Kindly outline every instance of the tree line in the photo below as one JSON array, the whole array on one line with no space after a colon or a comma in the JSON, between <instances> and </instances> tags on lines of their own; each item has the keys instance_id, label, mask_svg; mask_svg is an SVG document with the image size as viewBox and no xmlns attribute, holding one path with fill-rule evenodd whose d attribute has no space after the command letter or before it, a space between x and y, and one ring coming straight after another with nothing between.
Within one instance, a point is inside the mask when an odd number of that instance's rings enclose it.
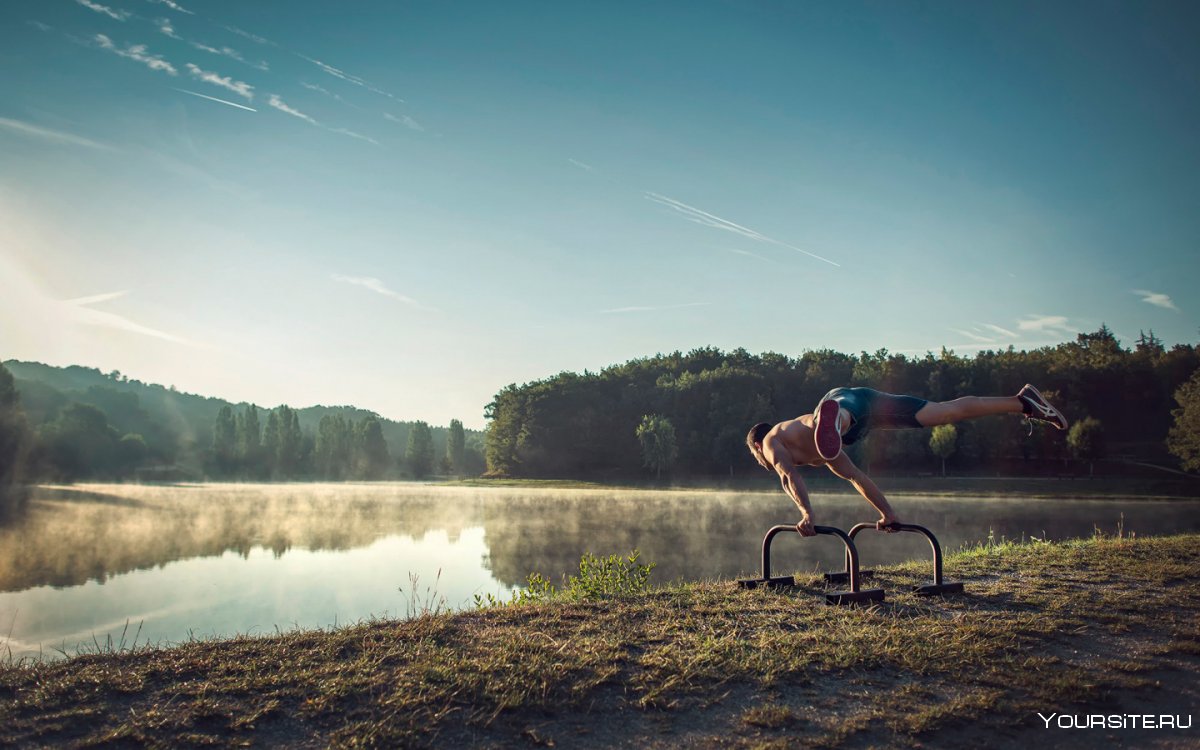
<instances>
[{"instance_id":1,"label":"tree line","mask_svg":"<svg viewBox=\"0 0 1200 750\"><path fill-rule=\"evenodd\" d=\"M266 411L265 424L260 420L258 406L247 404L238 412L228 405L218 411L214 426L207 475L214 478L271 479L374 480L404 476L420 479L436 474L460 476L479 473L481 455L476 450L473 462L467 451L465 430L460 420L451 419L443 453L439 456L434 444L433 431L427 423L418 420L409 432L406 446L394 458L378 418L368 415L356 421L341 414L327 414L321 417L315 434L301 430L297 411L285 405Z\"/></svg>"},{"instance_id":2,"label":"tree line","mask_svg":"<svg viewBox=\"0 0 1200 750\"><path fill-rule=\"evenodd\" d=\"M542 380L504 387L487 407L486 458L490 476L624 478L668 474L675 477L734 475L760 471L745 448L745 434L755 422L778 422L811 411L825 393L837 386L863 386L941 401L968 395L1014 395L1027 382L1034 384L1074 422L1068 434L1017 419L993 418L961 423L932 435L927 430L876 431L847 450L854 461L874 471L940 473L949 464L957 471L1037 474L1062 470L1062 463L1073 459L1093 466L1102 458L1134 462L1199 469L1200 385L1185 386L1200 366L1200 351L1193 345L1166 346L1152 333L1142 333L1132 348L1125 348L1105 325L1097 332L1079 334L1074 341L1028 351L986 350L968 358L947 350L911 357L882 350L854 355L828 350L807 351L798 356L707 348L637 359L596 372L565 372Z\"/></svg>"},{"instance_id":3,"label":"tree line","mask_svg":"<svg viewBox=\"0 0 1200 750\"><path fill-rule=\"evenodd\" d=\"M235 405L127 380L118 373L105 374L85 368L52 368L34 363L0 363L0 515L22 504L24 485L38 481L227 479L266 480L332 480L423 478L435 474L477 477L484 469L482 433L465 430L460 420L452 420L447 429L422 422L398 423L354 407L313 407L298 410L284 405L265 411L252 404ZM17 379L9 368L29 377Z\"/></svg>"}]
</instances>

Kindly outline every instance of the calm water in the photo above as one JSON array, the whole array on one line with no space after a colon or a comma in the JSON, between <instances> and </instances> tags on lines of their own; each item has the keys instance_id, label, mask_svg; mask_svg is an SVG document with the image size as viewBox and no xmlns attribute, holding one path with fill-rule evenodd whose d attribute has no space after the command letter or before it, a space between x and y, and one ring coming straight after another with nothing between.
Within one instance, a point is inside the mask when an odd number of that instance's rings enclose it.
<instances>
[{"instance_id":1,"label":"calm water","mask_svg":"<svg viewBox=\"0 0 1200 750\"><path fill-rule=\"evenodd\" d=\"M470 607L476 594L507 595L534 570L555 580L575 570L582 553L608 554L640 549L644 560L658 563L652 580L729 578L757 573L760 538L770 524L795 521L796 511L782 493L656 492L594 490L453 488L408 484L300 485L84 486L39 488L26 518L0 530L0 655L53 657L119 639L128 622L127 644L140 624L139 642L176 642L193 637L332 626L378 615L402 616L421 606ZM931 527L947 551L986 539L990 531L998 538L1089 536L1095 527L1112 534L1123 520L1124 531L1147 535L1200 530L1200 502L895 497L892 502L903 519ZM827 536L805 541L789 534L774 544L773 564L779 572L840 568L841 544ZM928 545L915 535L865 535L859 543L865 564L928 556ZM864 501L851 495L812 497L819 523L844 527L877 517Z\"/></svg>"}]
</instances>

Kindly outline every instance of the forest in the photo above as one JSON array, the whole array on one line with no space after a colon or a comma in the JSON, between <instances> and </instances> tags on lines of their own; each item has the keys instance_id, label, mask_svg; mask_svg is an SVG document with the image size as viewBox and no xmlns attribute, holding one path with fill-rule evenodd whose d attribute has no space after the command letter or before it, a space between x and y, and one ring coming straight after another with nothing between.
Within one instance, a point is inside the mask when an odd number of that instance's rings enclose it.
<instances>
[{"instance_id":1,"label":"forest","mask_svg":"<svg viewBox=\"0 0 1200 750\"><path fill-rule=\"evenodd\" d=\"M1073 421L1067 433L1015 418L994 417L928 430L876 431L846 450L867 471L914 475L1052 476L1200 472L1200 348L1183 343L1167 348L1150 332L1126 349L1105 326L1066 343L1027 351L982 351L970 358L945 350L915 358L882 350L854 355L828 350L803 351L799 356L706 348L636 359L597 372L567 373L501 389L485 408L486 431L465 430L458 419L444 427L393 421L357 407L262 408L199 396L93 369L11 361L0 364L0 511L19 503L20 486L43 481L362 480L421 478L433 475L640 481L737 477L760 471L745 448L745 433L756 421L775 422L811 411L822 395L838 385L864 386L941 401L965 395L1013 395L1027 382L1034 384Z\"/></svg>"},{"instance_id":2,"label":"forest","mask_svg":"<svg viewBox=\"0 0 1200 750\"><path fill-rule=\"evenodd\" d=\"M982 351L970 358L945 350L915 358L880 350L852 355L829 350L806 351L797 356L706 348L633 360L598 372L564 373L534 382L504 387L487 407L486 456L489 476L594 478L732 476L761 472L745 448L745 434L755 422L778 422L811 411L828 390L843 385L868 387L940 401L967 395L1014 395L1026 382L1034 384L1073 421L1069 433L1014 418L995 417L929 430L876 431L846 450L854 461L870 471L913 474L964 473L1033 476L1079 472L1136 473L1154 468L1200 470L1197 426L1200 421L1200 350L1190 344L1167 348L1152 333L1142 333L1132 348L1125 348L1104 325L1096 333L1079 333L1074 341L1028 351Z\"/></svg>"},{"instance_id":3,"label":"forest","mask_svg":"<svg viewBox=\"0 0 1200 750\"><path fill-rule=\"evenodd\" d=\"M452 420L446 428L422 422L397 422L360 408L319 406L297 409L284 405L267 409L179 392L173 387L142 383L121 374L76 366L60 368L37 363L10 361L0 364L0 508L14 505L15 486L40 481L121 480L160 481L241 480L367 480L426 477L433 475L477 476L484 471L483 434Z\"/></svg>"}]
</instances>

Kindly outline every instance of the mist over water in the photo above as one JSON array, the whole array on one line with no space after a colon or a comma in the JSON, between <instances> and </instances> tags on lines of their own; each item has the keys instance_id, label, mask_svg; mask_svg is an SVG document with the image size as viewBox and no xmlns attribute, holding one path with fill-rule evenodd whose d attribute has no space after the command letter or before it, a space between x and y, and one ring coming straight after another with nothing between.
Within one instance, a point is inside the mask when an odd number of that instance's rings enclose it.
<instances>
[{"instance_id":1,"label":"mist over water","mask_svg":"<svg viewBox=\"0 0 1200 750\"><path fill-rule=\"evenodd\" d=\"M781 493L473 488L377 483L368 484L200 485L165 486L91 485L38 488L26 517L0 530L0 655L51 657L119 639L128 621L127 645L140 625L139 643L347 624L372 616L405 616L415 608L442 603L450 609L472 607L474 594L506 596L535 570L555 581L576 570L580 555L641 552L643 560L657 563L652 581L728 578L757 573L761 536L770 525L795 522L796 510ZM902 519L932 528L947 552L988 538L1047 537L1054 539L1092 535L1094 528L1142 535L1200 531L1200 505L1194 502L996 498L922 498L898 496L891 499ZM773 546L773 567L779 572L840 568L842 548L828 536L805 540L787 534ZM859 536L864 565L928 557L928 543L914 534ZM816 495L812 499L818 523L846 528L878 515L856 495Z\"/></svg>"}]
</instances>

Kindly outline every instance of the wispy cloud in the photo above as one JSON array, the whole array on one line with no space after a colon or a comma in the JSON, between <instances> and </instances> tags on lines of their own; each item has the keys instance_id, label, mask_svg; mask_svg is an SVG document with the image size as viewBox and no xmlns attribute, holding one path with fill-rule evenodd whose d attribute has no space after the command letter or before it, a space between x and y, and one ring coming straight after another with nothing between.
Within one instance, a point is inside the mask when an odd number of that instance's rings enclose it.
<instances>
[{"instance_id":1,"label":"wispy cloud","mask_svg":"<svg viewBox=\"0 0 1200 750\"><path fill-rule=\"evenodd\" d=\"M103 34L97 34L94 38L97 45L101 48L112 52L122 57L140 62L153 70L159 70L174 76L178 73L175 67L158 55L148 53L148 48L145 44L128 45L123 49L117 47L110 38Z\"/></svg>"},{"instance_id":2,"label":"wispy cloud","mask_svg":"<svg viewBox=\"0 0 1200 750\"><path fill-rule=\"evenodd\" d=\"M26 24L43 32L48 32L53 30L53 27L40 21L34 20L28 20Z\"/></svg>"},{"instance_id":3,"label":"wispy cloud","mask_svg":"<svg viewBox=\"0 0 1200 750\"><path fill-rule=\"evenodd\" d=\"M1018 334L1009 330L993 324L987 323L981 323L980 325L984 328L1000 336L1011 338L1017 338Z\"/></svg>"},{"instance_id":4,"label":"wispy cloud","mask_svg":"<svg viewBox=\"0 0 1200 750\"><path fill-rule=\"evenodd\" d=\"M841 267L838 263L790 244L768 236L747 227L735 223L663 195L651 192L647 192L643 195L649 200L669 208L683 215L689 220L702 225L736 234L754 240L788 248L837 267Z\"/></svg>"},{"instance_id":5,"label":"wispy cloud","mask_svg":"<svg viewBox=\"0 0 1200 750\"><path fill-rule=\"evenodd\" d=\"M950 328L950 330L968 338L976 342L985 343L995 343L996 339L993 337L980 335L976 333L962 329L956 328Z\"/></svg>"},{"instance_id":6,"label":"wispy cloud","mask_svg":"<svg viewBox=\"0 0 1200 750\"><path fill-rule=\"evenodd\" d=\"M389 113L384 113L383 117L388 120L405 126L415 131L424 132L425 128L414 119L407 115L395 116Z\"/></svg>"},{"instance_id":7,"label":"wispy cloud","mask_svg":"<svg viewBox=\"0 0 1200 750\"><path fill-rule=\"evenodd\" d=\"M173 0L146 0L149 2L163 5L177 12L189 15L195 15L192 11L185 9Z\"/></svg>"},{"instance_id":8,"label":"wispy cloud","mask_svg":"<svg viewBox=\"0 0 1200 750\"><path fill-rule=\"evenodd\" d=\"M253 108L244 105L185 89L173 87L176 91L215 102L223 104L240 109L252 112L258 112Z\"/></svg>"},{"instance_id":9,"label":"wispy cloud","mask_svg":"<svg viewBox=\"0 0 1200 750\"><path fill-rule=\"evenodd\" d=\"M140 324L114 313L94 309L89 306L124 297L128 291L119 291L63 301L61 303L66 309L69 318L79 324L102 327L125 331L182 344L191 344L186 339Z\"/></svg>"},{"instance_id":10,"label":"wispy cloud","mask_svg":"<svg viewBox=\"0 0 1200 750\"><path fill-rule=\"evenodd\" d=\"M345 81L352 83L356 85L365 87L366 83L363 79L336 68L321 61L296 52L297 56L315 65L328 74Z\"/></svg>"},{"instance_id":11,"label":"wispy cloud","mask_svg":"<svg viewBox=\"0 0 1200 750\"><path fill-rule=\"evenodd\" d=\"M0 127L22 135L52 142L80 146L100 150L114 150L110 146L72 134L47 128L16 120L5 118L0 118Z\"/></svg>"},{"instance_id":12,"label":"wispy cloud","mask_svg":"<svg viewBox=\"0 0 1200 750\"><path fill-rule=\"evenodd\" d=\"M569 157L567 160L570 164L586 171L591 172L595 170L592 166Z\"/></svg>"},{"instance_id":13,"label":"wispy cloud","mask_svg":"<svg viewBox=\"0 0 1200 750\"><path fill-rule=\"evenodd\" d=\"M224 88L248 100L253 100L253 86L245 82L234 80L230 77L225 77L213 72L204 70L189 62L185 66L193 78Z\"/></svg>"},{"instance_id":14,"label":"wispy cloud","mask_svg":"<svg viewBox=\"0 0 1200 750\"><path fill-rule=\"evenodd\" d=\"M615 314L628 313L649 312L678 309L711 305L713 303L707 302L696 302L692 303L688 303L660 306L631 306L607 309L598 311L601 314Z\"/></svg>"},{"instance_id":15,"label":"wispy cloud","mask_svg":"<svg viewBox=\"0 0 1200 750\"><path fill-rule=\"evenodd\" d=\"M326 127L326 129L334 133L344 135L378 146L380 145L377 140L350 130L345 128L336 128Z\"/></svg>"},{"instance_id":16,"label":"wispy cloud","mask_svg":"<svg viewBox=\"0 0 1200 750\"><path fill-rule=\"evenodd\" d=\"M1064 316L1046 315L1039 315L1035 314L1026 316L1018 322L1018 330L1023 331L1032 331L1050 333L1074 333L1068 322L1068 318Z\"/></svg>"},{"instance_id":17,"label":"wispy cloud","mask_svg":"<svg viewBox=\"0 0 1200 750\"><path fill-rule=\"evenodd\" d=\"M299 53L294 53L299 57L315 65L327 74L352 84L400 102L404 100L367 82L362 78L335 67L324 62Z\"/></svg>"},{"instance_id":18,"label":"wispy cloud","mask_svg":"<svg viewBox=\"0 0 1200 750\"><path fill-rule=\"evenodd\" d=\"M160 32L174 39L182 39L175 31L170 20L165 18L159 18L154 21Z\"/></svg>"},{"instance_id":19,"label":"wispy cloud","mask_svg":"<svg viewBox=\"0 0 1200 750\"><path fill-rule=\"evenodd\" d=\"M234 26L225 26L226 30L237 35L263 45L277 47L277 44L263 37L251 33Z\"/></svg>"},{"instance_id":20,"label":"wispy cloud","mask_svg":"<svg viewBox=\"0 0 1200 750\"><path fill-rule=\"evenodd\" d=\"M303 120L315 126L321 127L320 123L310 116L288 105L276 94L271 94L268 99L268 105L280 111L292 116Z\"/></svg>"},{"instance_id":21,"label":"wispy cloud","mask_svg":"<svg viewBox=\"0 0 1200 750\"><path fill-rule=\"evenodd\" d=\"M370 84L364 84L366 89L374 93L384 96L400 103L405 103L404 99L398 97L391 93L378 88Z\"/></svg>"},{"instance_id":22,"label":"wispy cloud","mask_svg":"<svg viewBox=\"0 0 1200 750\"><path fill-rule=\"evenodd\" d=\"M318 121L314 118L288 105L277 94L271 94L268 99L268 104L275 109L307 122L312 125L333 133L343 135L378 146L381 145L374 139L348 129L339 127L337 128L326 125Z\"/></svg>"},{"instance_id":23,"label":"wispy cloud","mask_svg":"<svg viewBox=\"0 0 1200 750\"><path fill-rule=\"evenodd\" d=\"M268 63L264 61L254 62L245 58L242 53L235 49L225 46L218 48L199 42L191 41L188 43L195 48L208 53L223 56L263 71L268 71L269 67Z\"/></svg>"},{"instance_id":24,"label":"wispy cloud","mask_svg":"<svg viewBox=\"0 0 1200 750\"><path fill-rule=\"evenodd\" d=\"M1142 301L1161 308L1180 312L1178 308L1169 295L1162 293L1145 290L1133 290L1133 293L1142 297Z\"/></svg>"},{"instance_id":25,"label":"wispy cloud","mask_svg":"<svg viewBox=\"0 0 1200 750\"><path fill-rule=\"evenodd\" d=\"M384 282L377 278L371 277L361 277L332 274L331 278L338 282L362 287L381 295L392 298L414 307L426 309L418 302L412 298L394 291L386 286Z\"/></svg>"},{"instance_id":26,"label":"wispy cloud","mask_svg":"<svg viewBox=\"0 0 1200 750\"><path fill-rule=\"evenodd\" d=\"M119 21L125 22L132 14L123 10L115 10L107 6L88 0L74 0L80 5Z\"/></svg>"},{"instance_id":27,"label":"wispy cloud","mask_svg":"<svg viewBox=\"0 0 1200 750\"><path fill-rule=\"evenodd\" d=\"M339 95L330 91L319 85L303 81L299 84L304 88L318 92L335 100L344 103L344 99ZM386 113L384 117L388 117Z\"/></svg>"},{"instance_id":28,"label":"wispy cloud","mask_svg":"<svg viewBox=\"0 0 1200 750\"><path fill-rule=\"evenodd\" d=\"M764 256L742 249L734 248L722 248L727 252L745 257L753 258L770 264L775 265L775 261L770 260Z\"/></svg>"},{"instance_id":29,"label":"wispy cloud","mask_svg":"<svg viewBox=\"0 0 1200 750\"><path fill-rule=\"evenodd\" d=\"M1005 340L1020 338L1017 333L990 323L976 323L968 330L961 328L952 328L948 329L975 342L985 344L1007 344L1012 342Z\"/></svg>"}]
</instances>

